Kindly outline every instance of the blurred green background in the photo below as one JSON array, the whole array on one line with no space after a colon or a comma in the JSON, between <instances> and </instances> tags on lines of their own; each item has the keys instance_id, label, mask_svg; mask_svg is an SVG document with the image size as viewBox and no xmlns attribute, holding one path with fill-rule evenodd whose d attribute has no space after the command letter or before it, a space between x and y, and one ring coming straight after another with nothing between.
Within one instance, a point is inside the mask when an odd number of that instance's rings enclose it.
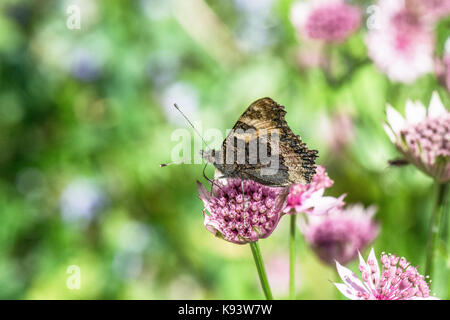
<instances>
[{"instance_id":1,"label":"blurred green background","mask_svg":"<svg viewBox=\"0 0 450 320\"><path fill-rule=\"evenodd\" d=\"M427 106L433 90L438 91L446 106L450 105L449 93L441 88L433 74L422 77L412 85L393 84L368 60L364 43L365 26L343 44L330 48L335 73L331 78L319 68L307 68L298 56L303 47L289 18L292 0L230 1L213 0L133 1L18 1L2 0L0 10L0 299L256 299L263 298L249 246L238 246L215 238L203 227L202 204L196 192L196 179L202 180L202 165L181 165L160 169L159 164L170 161L173 130L189 127L171 105L176 101L193 121L206 128L230 129L248 105L258 98L269 96L287 108L287 121L311 148L319 150L318 164L325 165L335 184L327 193L336 196L346 192L348 203L376 204L379 208L376 217L382 230L374 245L377 255L384 251L404 256L415 265L424 265L426 235L434 193L432 180L412 167L391 168L386 161L399 156L382 128L387 101L403 113L406 98L419 99ZM333 299L342 297L328 280L337 280L334 268L323 265L303 241L298 239L297 299ZM283 218L274 234L260 243L275 298L288 298L288 218ZM72 3L81 7L81 30L66 27L67 9ZM70 265L80 266L81 288L71 291L66 284ZM444 40L450 35L449 20L443 20L437 30L437 50L442 52ZM370 1L354 1L364 8ZM207 175L213 176L213 168L208 166ZM349 265L357 272L357 263Z\"/></svg>"}]
</instances>

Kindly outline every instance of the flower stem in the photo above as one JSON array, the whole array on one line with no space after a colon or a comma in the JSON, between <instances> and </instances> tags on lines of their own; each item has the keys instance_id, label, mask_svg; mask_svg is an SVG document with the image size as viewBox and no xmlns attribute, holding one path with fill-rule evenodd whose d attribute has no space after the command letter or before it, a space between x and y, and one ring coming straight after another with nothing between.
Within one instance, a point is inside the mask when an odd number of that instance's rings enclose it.
<instances>
[{"instance_id":1,"label":"flower stem","mask_svg":"<svg viewBox=\"0 0 450 320\"><path fill-rule=\"evenodd\" d=\"M254 259L256 267L257 267L258 273L263 291L267 300L273 300L273 298L265 270L261 254L258 242L254 242L250 242L250 245Z\"/></svg>"},{"instance_id":2,"label":"flower stem","mask_svg":"<svg viewBox=\"0 0 450 320\"><path fill-rule=\"evenodd\" d=\"M441 221L445 221L444 216L444 210L446 199L446 195L449 184L447 183L443 183L441 184L437 184L437 191L436 200L430 222L430 224L427 245L427 256L426 261L425 274L430 276L432 278L433 267L433 263L435 258L437 249L436 246L440 236L441 232Z\"/></svg>"},{"instance_id":3,"label":"flower stem","mask_svg":"<svg viewBox=\"0 0 450 320\"><path fill-rule=\"evenodd\" d=\"M296 248L295 244L296 230L296 216L295 214L291 214L290 219L290 235L289 239L290 259L290 270L289 291L290 299L293 300L295 299L295 254Z\"/></svg>"}]
</instances>

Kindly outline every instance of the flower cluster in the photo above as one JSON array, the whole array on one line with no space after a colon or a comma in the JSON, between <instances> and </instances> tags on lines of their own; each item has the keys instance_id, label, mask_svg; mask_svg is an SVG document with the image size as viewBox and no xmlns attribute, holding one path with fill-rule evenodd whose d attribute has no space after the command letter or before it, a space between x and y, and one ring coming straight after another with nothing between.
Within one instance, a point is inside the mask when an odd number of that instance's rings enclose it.
<instances>
[{"instance_id":1,"label":"flower cluster","mask_svg":"<svg viewBox=\"0 0 450 320\"><path fill-rule=\"evenodd\" d=\"M437 299L430 295L429 285L422 275L420 275L416 267L411 266L409 262L404 258L400 258L394 255L382 253L381 260L382 267L381 272L373 249L372 249L366 263L363 258L359 254L360 262L359 267L362 277L362 281L351 271L336 262L337 270L344 283L334 283L341 293L348 298L354 300L402 300L425 299Z\"/></svg>"},{"instance_id":2,"label":"flower cluster","mask_svg":"<svg viewBox=\"0 0 450 320\"><path fill-rule=\"evenodd\" d=\"M387 123L384 127L391 140L408 161L439 182L448 182L450 178L450 114L443 105L438 95L435 91L432 96L428 110L419 102L408 101L406 105L406 120L390 105L387 106Z\"/></svg>"},{"instance_id":3,"label":"flower cluster","mask_svg":"<svg viewBox=\"0 0 450 320\"><path fill-rule=\"evenodd\" d=\"M306 240L323 263L332 264L337 260L342 264L346 264L357 257L358 252L362 250L377 237L379 230L378 225L374 222L373 217L376 211L374 205L365 209L362 205L358 204L338 209L328 214L320 216L308 216L306 220L301 223L300 228Z\"/></svg>"},{"instance_id":4,"label":"flower cluster","mask_svg":"<svg viewBox=\"0 0 450 320\"><path fill-rule=\"evenodd\" d=\"M292 8L291 15L291 19L301 35L311 39L320 40L328 42L341 42L345 40L359 28L361 21L361 12L359 8L347 4L341 0L335 0L327 1L315 0L317 1L297 2Z\"/></svg>"},{"instance_id":5,"label":"flower cluster","mask_svg":"<svg viewBox=\"0 0 450 320\"><path fill-rule=\"evenodd\" d=\"M262 185L251 180L227 179L224 181L218 179L214 181L214 186L211 194L201 183L198 182L198 188L199 196L210 214L204 213L204 224L207 229L215 235L233 243L239 244L243 244L256 241L259 239L268 237L272 233L279 222L286 197L286 192L285 188L275 188Z\"/></svg>"}]
</instances>

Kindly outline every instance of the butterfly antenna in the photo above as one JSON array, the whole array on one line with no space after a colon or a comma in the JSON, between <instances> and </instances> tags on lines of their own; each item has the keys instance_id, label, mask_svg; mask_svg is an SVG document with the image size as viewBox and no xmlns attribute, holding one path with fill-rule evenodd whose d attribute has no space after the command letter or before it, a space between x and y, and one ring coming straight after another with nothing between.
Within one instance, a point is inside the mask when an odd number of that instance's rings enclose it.
<instances>
[{"instance_id":1,"label":"butterfly antenna","mask_svg":"<svg viewBox=\"0 0 450 320\"><path fill-rule=\"evenodd\" d=\"M175 102L174 106L180 113L185 119L193 129L195 132L201 139L206 149L210 149L209 148L206 142L200 133L195 127L191 121L188 118L181 110L177 104ZM175 164L180 164L183 162L172 162L170 163L160 164L160 167L164 167ZM205 178L209 181L211 180L206 177Z\"/></svg>"},{"instance_id":2,"label":"butterfly antenna","mask_svg":"<svg viewBox=\"0 0 450 320\"><path fill-rule=\"evenodd\" d=\"M176 103L174 103L174 107L176 108L189 124L193 129L196 133L201 139L206 149L210 149L209 148L206 142L203 137L200 133L195 127L192 122L188 119L188 117L184 114Z\"/></svg>"}]
</instances>

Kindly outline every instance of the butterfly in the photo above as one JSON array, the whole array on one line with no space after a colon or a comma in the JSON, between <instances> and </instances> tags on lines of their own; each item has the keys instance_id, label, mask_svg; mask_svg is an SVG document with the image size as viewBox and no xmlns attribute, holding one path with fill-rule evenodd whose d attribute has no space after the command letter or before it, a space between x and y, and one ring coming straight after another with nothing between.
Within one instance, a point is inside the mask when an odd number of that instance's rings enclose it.
<instances>
[{"instance_id":1,"label":"butterfly","mask_svg":"<svg viewBox=\"0 0 450 320\"><path fill-rule=\"evenodd\" d=\"M266 97L253 102L240 117L223 142L220 150L201 151L202 157L208 162L214 165L221 175L220 178L239 178L243 180L250 179L266 186L283 187L298 183L303 184L309 184L316 171L315 160L319 151L309 149L299 136L294 134L285 120L286 111L284 106L280 105L271 98ZM267 150L261 153L262 148Z\"/></svg>"}]
</instances>

